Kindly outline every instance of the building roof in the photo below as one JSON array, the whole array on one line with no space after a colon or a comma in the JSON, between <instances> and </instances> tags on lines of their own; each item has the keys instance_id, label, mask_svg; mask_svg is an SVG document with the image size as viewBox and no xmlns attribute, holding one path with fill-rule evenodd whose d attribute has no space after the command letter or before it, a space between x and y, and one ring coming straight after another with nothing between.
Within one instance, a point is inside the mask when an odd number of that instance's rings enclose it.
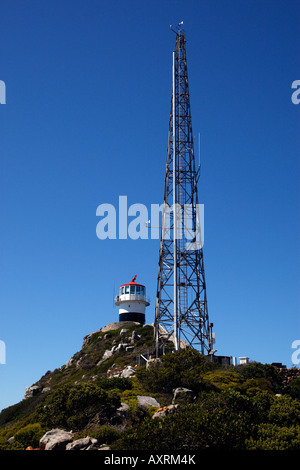
<instances>
[{"instance_id":1,"label":"building roof","mask_svg":"<svg viewBox=\"0 0 300 470\"><path fill-rule=\"evenodd\" d=\"M133 285L146 287L143 285L135 282L135 280L137 276L136 274L131 281L131 282L124 284L123 283L120 287L126 286L129 285Z\"/></svg>"}]
</instances>

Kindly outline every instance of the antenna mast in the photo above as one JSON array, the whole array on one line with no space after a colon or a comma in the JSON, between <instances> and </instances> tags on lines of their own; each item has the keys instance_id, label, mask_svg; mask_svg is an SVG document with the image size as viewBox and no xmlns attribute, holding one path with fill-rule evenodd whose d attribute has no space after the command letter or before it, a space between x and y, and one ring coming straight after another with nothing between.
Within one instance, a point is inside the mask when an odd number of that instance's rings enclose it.
<instances>
[{"instance_id":1,"label":"antenna mast","mask_svg":"<svg viewBox=\"0 0 300 470\"><path fill-rule=\"evenodd\" d=\"M212 333L213 324L209 323L207 304L203 252L201 240L197 182L200 174L200 169L196 167L195 162L186 56L186 41L181 22L177 27L177 31L171 28L176 34L176 47L173 53L172 82L172 92L165 184L158 272L154 332L156 355L160 355L168 341L172 341L176 350L186 346L199 348L201 353L211 355L215 352L212 348L214 335Z\"/></svg>"}]
</instances>

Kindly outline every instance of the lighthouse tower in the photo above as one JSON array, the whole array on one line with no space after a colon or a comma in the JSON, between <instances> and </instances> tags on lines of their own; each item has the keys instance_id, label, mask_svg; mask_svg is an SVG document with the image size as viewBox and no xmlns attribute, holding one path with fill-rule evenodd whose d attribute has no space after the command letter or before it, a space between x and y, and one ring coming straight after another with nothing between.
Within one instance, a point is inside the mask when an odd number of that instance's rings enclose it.
<instances>
[{"instance_id":1,"label":"lighthouse tower","mask_svg":"<svg viewBox=\"0 0 300 470\"><path fill-rule=\"evenodd\" d=\"M146 289L144 285L135 282L136 276L131 280L133 281L126 284L121 285L120 288L119 295L116 296L115 301L115 305L119 307L119 321L129 321L138 322L144 324L145 322L145 308L151 304L146 300Z\"/></svg>"}]
</instances>

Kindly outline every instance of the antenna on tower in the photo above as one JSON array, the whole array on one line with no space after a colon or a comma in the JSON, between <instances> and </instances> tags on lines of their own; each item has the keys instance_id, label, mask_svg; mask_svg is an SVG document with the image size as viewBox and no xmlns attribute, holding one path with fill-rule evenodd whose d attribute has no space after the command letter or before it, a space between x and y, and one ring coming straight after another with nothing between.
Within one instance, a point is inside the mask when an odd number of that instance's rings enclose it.
<instances>
[{"instance_id":1,"label":"antenna on tower","mask_svg":"<svg viewBox=\"0 0 300 470\"><path fill-rule=\"evenodd\" d=\"M200 169L200 165L201 167L200 160L200 131L198 135L198 138L199 142L198 140L199 149L198 147L199 155L199 171Z\"/></svg>"},{"instance_id":2,"label":"antenna on tower","mask_svg":"<svg viewBox=\"0 0 300 470\"><path fill-rule=\"evenodd\" d=\"M171 31L172 31L177 35L179 32L180 34L182 30L183 32L183 28L181 28L181 24L182 26L184 22L182 20L181 22L177 24L176 29L177 27L177 31L173 29L172 24L170 26Z\"/></svg>"},{"instance_id":3,"label":"antenna on tower","mask_svg":"<svg viewBox=\"0 0 300 470\"><path fill-rule=\"evenodd\" d=\"M113 288L113 308L115 308L115 281L114 279Z\"/></svg>"}]
</instances>

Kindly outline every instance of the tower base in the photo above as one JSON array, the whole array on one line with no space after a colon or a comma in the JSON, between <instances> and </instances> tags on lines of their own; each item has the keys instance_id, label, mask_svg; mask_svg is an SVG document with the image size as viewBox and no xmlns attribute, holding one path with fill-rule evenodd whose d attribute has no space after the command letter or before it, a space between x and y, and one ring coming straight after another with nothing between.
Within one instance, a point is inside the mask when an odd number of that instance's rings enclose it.
<instances>
[{"instance_id":1,"label":"tower base","mask_svg":"<svg viewBox=\"0 0 300 470\"><path fill-rule=\"evenodd\" d=\"M145 314L141 313L133 312L126 312L119 314L119 320L120 322L125 321L130 321L137 322L143 324L145 323Z\"/></svg>"}]
</instances>

